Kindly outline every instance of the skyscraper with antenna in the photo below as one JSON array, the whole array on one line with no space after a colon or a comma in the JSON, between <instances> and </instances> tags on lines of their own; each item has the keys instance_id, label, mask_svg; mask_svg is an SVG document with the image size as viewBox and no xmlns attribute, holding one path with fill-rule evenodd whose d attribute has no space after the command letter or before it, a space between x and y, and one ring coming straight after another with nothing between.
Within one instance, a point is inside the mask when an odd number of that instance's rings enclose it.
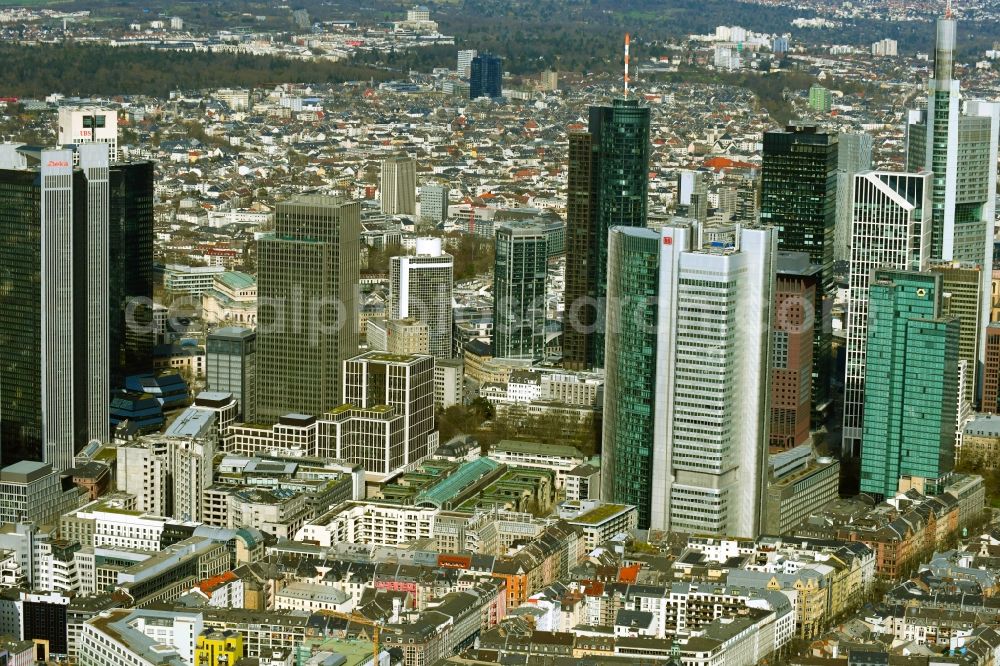
<instances>
[{"instance_id":1,"label":"skyscraper with antenna","mask_svg":"<svg viewBox=\"0 0 1000 666\"><path fill-rule=\"evenodd\" d=\"M611 106L590 106L588 131L570 133L567 205L567 258L563 336L564 366L570 369L588 369L604 367L604 324L608 231L613 226L645 227L647 219L650 111L634 97L628 98L629 69L628 54L630 38L625 36L625 69L623 97L612 101Z\"/></svg>"},{"instance_id":2,"label":"skyscraper with antenna","mask_svg":"<svg viewBox=\"0 0 1000 666\"><path fill-rule=\"evenodd\" d=\"M914 172L924 170L932 172L931 213L932 234L930 261L959 262L982 267L981 311L984 315L978 330L984 330L990 313L990 306L997 168L997 144L1000 137L1000 104L978 100L962 100L959 81L955 77L956 23L952 3L948 0L943 16L937 21L933 72L928 84L926 109L910 110L907 126L907 170ZM978 367L972 369L974 382L978 383L985 352L985 335L978 344Z\"/></svg>"}]
</instances>

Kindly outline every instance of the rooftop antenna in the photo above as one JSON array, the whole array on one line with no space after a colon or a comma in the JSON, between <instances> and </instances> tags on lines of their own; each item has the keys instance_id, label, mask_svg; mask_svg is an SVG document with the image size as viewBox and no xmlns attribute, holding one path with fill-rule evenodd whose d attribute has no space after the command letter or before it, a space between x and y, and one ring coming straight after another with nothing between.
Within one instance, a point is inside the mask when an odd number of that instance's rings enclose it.
<instances>
[{"instance_id":1,"label":"rooftop antenna","mask_svg":"<svg viewBox=\"0 0 1000 666\"><path fill-rule=\"evenodd\" d=\"M628 32L625 35L624 69L624 96L627 100L628 95L629 75L629 58L630 36ZM950 5L950 0L949 1L949 7Z\"/></svg>"},{"instance_id":2,"label":"rooftop antenna","mask_svg":"<svg viewBox=\"0 0 1000 666\"><path fill-rule=\"evenodd\" d=\"M952 0L947 0L946 4L945 19L952 19L953 15Z\"/></svg>"}]
</instances>

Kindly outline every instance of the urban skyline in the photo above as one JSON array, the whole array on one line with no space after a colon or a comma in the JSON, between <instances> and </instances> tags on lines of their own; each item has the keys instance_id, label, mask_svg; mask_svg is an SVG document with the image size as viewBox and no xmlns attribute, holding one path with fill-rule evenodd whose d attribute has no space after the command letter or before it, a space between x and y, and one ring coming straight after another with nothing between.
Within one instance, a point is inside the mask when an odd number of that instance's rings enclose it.
<instances>
[{"instance_id":1,"label":"urban skyline","mask_svg":"<svg viewBox=\"0 0 1000 666\"><path fill-rule=\"evenodd\" d=\"M986 49L990 5L874 8L789 0L727 3L727 25L711 25L718 0L696 12L659 0L598 4L349 6L316 3L263 9L225 0L212 8L0 8L0 50L11 60L0 81L0 653L11 665L156 666L456 666L662 663L683 666L993 665L1000 650L1000 565L1000 270L996 270L1000 49ZM53 54L40 79L59 82L75 52L116 47L72 92L7 98L3 84L44 51ZM170 94L143 94L134 79L152 53ZM122 79L119 96L86 96L110 71ZM201 90L186 83L206 61L233 65L203 68Z\"/></svg>"}]
</instances>

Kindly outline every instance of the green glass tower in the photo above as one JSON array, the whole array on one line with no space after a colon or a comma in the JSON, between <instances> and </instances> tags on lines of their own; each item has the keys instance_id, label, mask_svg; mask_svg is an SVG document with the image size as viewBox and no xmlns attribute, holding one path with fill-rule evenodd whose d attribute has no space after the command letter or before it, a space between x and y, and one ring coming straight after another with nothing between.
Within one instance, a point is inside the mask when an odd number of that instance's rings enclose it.
<instances>
[{"instance_id":1,"label":"green glass tower","mask_svg":"<svg viewBox=\"0 0 1000 666\"><path fill-rule=\"evenodd\" d=\"M767 132L764 136L761 187L761 222L778 228L779 250L809 253L811 263L821 266L820 283L817 294L814 333L813 376L813 412L824 412L829 401L832 364L832 322L830 314L835 294L833 273L837 191L838 141L836 136L818 132L816 125L789 125L784 131Z\"/></svg>"},{"instance_id":2,"label":"green glass tower","mask_svg":"<svg viewBox=\"0 0 1000 666\"><path fill-rule=\"evenodd\" d=\"M611 106L590 107L588 132L570 135L567 207L567 260L563 332L564 366L570 369L588 369L604 366L604 342L603 325L609 229L615 226L646 227L647 209L650 111L633 99L615 99Z\"/></svg>"},{"instance_id":3,"label":"green glass tower","mask_svg":"<svg viewBox=\"0 0 1000 666\"><path fill-rule=\"evenodd\" d=\"M861 472L861 491L884 497L895 495L901 477L918 477L932 484L953 469L957 403L960 324L958 319L941 317L942 277L937 273L876 270L870 285Z\"/></svg>"},{"instance_id":4,"label":"green glass tower","mask_svg":"<svg viewBox=\"0 0 1000 666\"><path fill-rule=\"evenodd\" d=\"M649 528L652 503L654 412L656 403L657 323L659 280L660 233L646 228L614 227L609 232L608 249L607 336L616 340L606 351L604 435L605 468L614 471L607 478L613 488L609 496L614 502L635 505L639 512L639 528Z\"/></svg>"}]
</instances>

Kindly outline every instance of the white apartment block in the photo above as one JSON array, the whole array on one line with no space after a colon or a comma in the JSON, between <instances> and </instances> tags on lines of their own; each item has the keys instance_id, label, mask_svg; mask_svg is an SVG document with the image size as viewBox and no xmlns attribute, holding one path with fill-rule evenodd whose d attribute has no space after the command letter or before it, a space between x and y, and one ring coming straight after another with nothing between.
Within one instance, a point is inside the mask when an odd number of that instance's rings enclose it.
<instances>
[{"instance_id":1,"label":"white apartment block","mask_svg":"<svg viewBox=\"0 0 1000 666\"><path fill-rule=\"evenodd\" d=\"M166 442L158 438L142 438L117 447L116 471L117 488L136 497L135 509L141 512L165 516L168 512L168 480L167 447Z\"/></svg>"},{"instance_id":2,"label":"white apartment block","mask_svg":"<svg viewBox=\"0 0 1000 666\"><path fill-rule=\"evenodd\" d=\"M571 446L557 445L545 445L533 442L528 442L513 440L503 440L493 446L488 455L491 459L510 466L546 469L554 471L556 476L556 488L561 489L565 487L567 473L585 462L585 457L579 450Z\"/></svg>"},{"instance_id":3,"label":"white apartment block","mask_svg":"<svg viewBox=\"0 0 1000 666\"><path fill-rule=\"evenodd\" d=\"M440 409L446 409L452 406L464 404L464 364L462 359L436 359L434 371L434 396L435 406Z\"/></svg>"},{"instance_id":4,"label":"white apartment block","mask_svg":"<svg viewBox=\"0 0 1000 666\"><path fill-rule=\"evenodd\" d=\"M203 629L202 615L198 613L188 613L134 609L118 609L103 612L85 623L80 637L79 662L88 666L191 666L194 662L197 638Z\"/></svg>"},{"instance_id":5,"label":"white apartment block","mask_svg":"<svg viewBox=\"0 0 1000 666\"><path fill-rule=\"evenodd\" d=\"M323 610L329 610L347 613L354 609L355 601L353 597L334 586L325 584L305 582L293 582L286 585L274 595L274 610L295 610L313 613Z\"/></svg>"},{"instance_id":6,"label":"white apartment block","mask_svg":"<svg viewBox=\"0 0 1000 666\"><path fill-rule=\"evenodd\" d=\"M588 407L596 407L601 405L603 401L603 378L572 373L544 373L541 378L541 400L546 401L563 403L571 406Z\"/></svg>"},{"instance_id":7,"label":"white apartment block","mask_svg":"<svg viewBox=\"0 0 1000 666\"><path fill-rule=\"evenodd\" d=\"M429 538L433 536L435 519L440 510L435 508L405 506L370 502L364 503L349 502L342 505L302 527L294 536L294 541L310 541L326 548L336 543L363 543L375 545L398 545L420 538Z\"/></svg>"}]
</instances>

